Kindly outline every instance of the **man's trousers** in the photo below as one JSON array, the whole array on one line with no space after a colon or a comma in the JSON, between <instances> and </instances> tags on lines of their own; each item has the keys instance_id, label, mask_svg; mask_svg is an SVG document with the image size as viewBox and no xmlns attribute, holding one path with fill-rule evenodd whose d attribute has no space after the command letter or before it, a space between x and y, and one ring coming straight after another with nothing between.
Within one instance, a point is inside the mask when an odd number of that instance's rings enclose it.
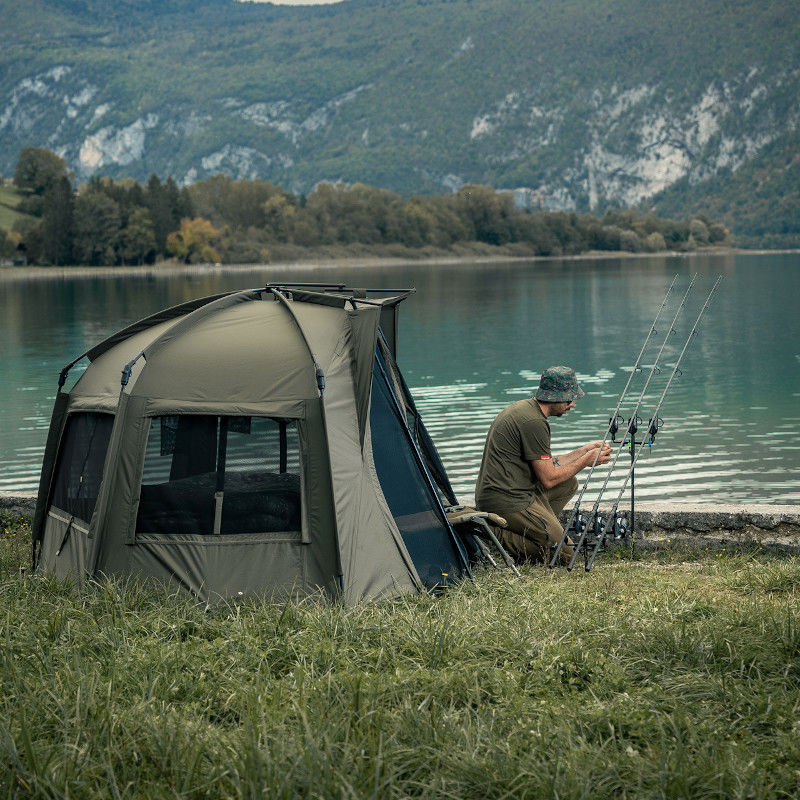
<instances>
[{"instance_id":1,"label":"man's trousers","mask_svg":"<svg viewBox=\"0 0 800 800\"><path fill-rule=\"evenodd\" d=\"M563 528L557 517L578 489L578 482L575 476L547 490L541 489L535 493L533 500L524 510L511 512L498 512L506 519L508 529L500 530L501 540L506 548L516 560L538 563L549 563L552 557L553 549L562 538ZM559 563L569 562L574 554L574 546L568 537L559 555Z\"/></svg>"}]
</instances>

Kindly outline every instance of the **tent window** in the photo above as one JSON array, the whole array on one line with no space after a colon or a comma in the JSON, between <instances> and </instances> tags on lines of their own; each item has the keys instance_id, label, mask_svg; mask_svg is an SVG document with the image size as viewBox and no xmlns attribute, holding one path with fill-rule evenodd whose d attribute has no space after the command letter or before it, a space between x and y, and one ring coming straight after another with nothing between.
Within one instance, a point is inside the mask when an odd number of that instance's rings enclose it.
<instances>
[{"instance_id":1,"label":"tent window","mask_svg":"<svg viewBox=\"0 0 800 800\"><path fill-rule=\"evenodd\" d=\"M295 420L258 417L195 415L157 417L152 420L146 451L136 529L138 533L220 534L301 532L301 492L299 439Z\"/></svg>"},{"instance_id":2,"label":"tent window","mask_svg":"<svg viewBox=\"0 0 800 800\"><path fill-rule=\"evenodd\" d=\"M450 579L460 577L462 572L461 562L441 513L437 510L438 502L416 458L411 439L393 399L390 387L381 372L381 360L377 358L373 376L370 421L374 460L383 493L419 575L425 585L431 588L446 582L441 573L447 573Z\"/></svg>"},{"instance_id":3,"label":"tent window","mask_svg":"<svg viewBox=\"0 0 800 800\"><path fill-rule=\"evenodd\" d=\"M94 510L103 474L103 468L113 426L114 419L113 415L92 412L73 414L69 416L60 448L51 505L64 511L78 519L88 523Z\"/></svg>"}]
</instances>

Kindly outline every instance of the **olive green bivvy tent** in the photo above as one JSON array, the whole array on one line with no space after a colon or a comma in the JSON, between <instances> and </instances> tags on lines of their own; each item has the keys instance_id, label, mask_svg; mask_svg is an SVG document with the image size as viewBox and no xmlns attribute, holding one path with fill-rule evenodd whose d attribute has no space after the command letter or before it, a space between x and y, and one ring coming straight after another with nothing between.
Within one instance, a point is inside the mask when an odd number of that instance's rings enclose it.
<instances>
[{"instance_id":1,"label":"olive green bivvy tent","mask_svg":"<svg viewBox=\"0 0 800 800\"><path fill-rule=\"evenodd\" d=\"M69 392L62 389L73 362L62 371L46 448L33 527L35 568L40 572L85 577L134 575L174 583L205 601L257 593L272 595L323 593L353 602L443 586L470 572L463 547L448 523L442 506L456 503L451 487L395 362L396 309L409 292L390 293L294 284L231 293L182 304L129 326L82 355L91 362Z\"/></svg>"}]
</instances>

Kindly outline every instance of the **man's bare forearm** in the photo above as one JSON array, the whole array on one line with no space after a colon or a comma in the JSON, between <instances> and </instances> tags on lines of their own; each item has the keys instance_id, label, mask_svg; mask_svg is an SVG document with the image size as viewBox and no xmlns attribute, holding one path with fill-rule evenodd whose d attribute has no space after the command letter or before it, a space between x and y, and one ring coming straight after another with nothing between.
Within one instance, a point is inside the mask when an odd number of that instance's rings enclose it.
<instances>
[{"instance_id":1,"label":"man's bare forearm","mask_svg":"<svg viewBox=\"0 0 800 800\"><path fill-rule=\"evenodd\" d=\"M606 443L601 449L601 441L590 443L566 455L537 460L530 463L537 478L544 487L548 489L574 476L583 469L592 466L597 458L598 465L608 463L611 452L610 444Z\"/></svg>"},{"instance_id":2,"label":"man's bare forearm","mask_svg":"<svg viewBox=\"0 0 800 800\"><path fill-rule=\"evenodd\" d=\"M581 455L567 454L573 456L570 462L564 463L564 456L531 462L537 478L545 488L550 488L574 476L590 464L593 457L586 453Z\"/></svg>"},{"instance_id":3,"label":"man's bare forearm","mask_svg":"<svg viewBox=\"0 0 800 800\"><path fill-rule=\"evenodd\" d=\"M554 465L559 466L559 465L563 466L574 463L576 460L581 459L591 448L587 445L582 446L582 447L563 455L551 457Z\"/></svg>"}]
</instances>

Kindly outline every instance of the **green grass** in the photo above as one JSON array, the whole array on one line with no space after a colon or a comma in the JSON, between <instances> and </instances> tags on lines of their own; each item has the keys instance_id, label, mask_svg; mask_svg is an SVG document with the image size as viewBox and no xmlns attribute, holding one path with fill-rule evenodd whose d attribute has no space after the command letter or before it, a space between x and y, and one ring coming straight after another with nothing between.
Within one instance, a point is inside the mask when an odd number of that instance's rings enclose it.
<instances>
[{"instance_id":1,"label":"green grass","mask_svg":"<svg viewBox=\"0 0 800 800\"><path fill-rule=\"evenodd\" d=\"M22 196L12 187L0 185L0 229L9 230L17 220L26 216L16 210Z\"/></svg>"},{"instance_id":2,"label":"green grass","mask_svg":"<svg viewBox=\"0 0 800 800\"><path fill-rule=\"evenodd\" d=\"M438 598L426 596L349 608L309 601L278 604L254 601L209 610L167 592L145 589L133 582L108 582L81 588L18 572L27 561L29 528L19 519L5 518L0 538L0 797L283 798L740 798L797 797L800 785L800 562L797 557L660 545L657 552L639 552L633 561L605 554L591 573L525 569L521 581L506 573L488 572Z\"/></svg>"}]
</instances>

